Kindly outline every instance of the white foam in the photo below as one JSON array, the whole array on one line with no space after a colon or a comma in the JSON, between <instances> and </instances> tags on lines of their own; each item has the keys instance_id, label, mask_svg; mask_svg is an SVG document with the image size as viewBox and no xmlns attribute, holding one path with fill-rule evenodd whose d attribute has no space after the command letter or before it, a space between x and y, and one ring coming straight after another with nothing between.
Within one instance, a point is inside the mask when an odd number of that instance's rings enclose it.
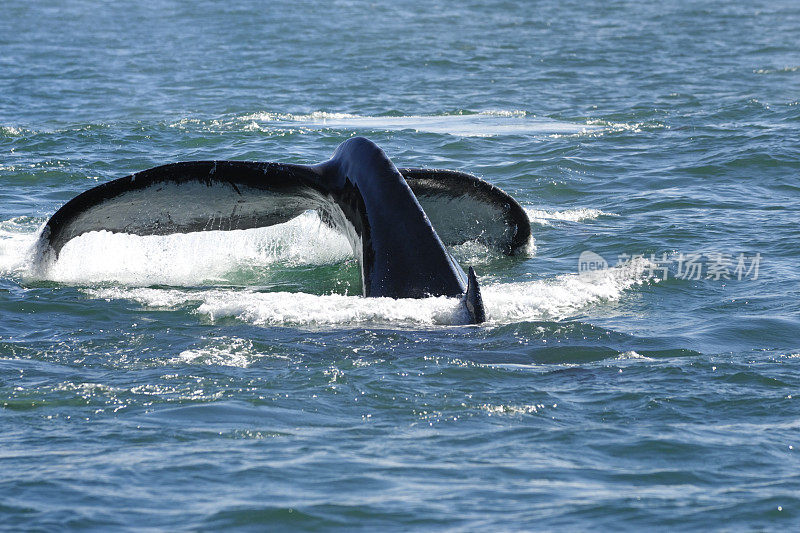
<instances>
[{"instance_id":1,"label":"white foam","mask_svg":"<svg viewBox=\"0 0 800 533\"><path fill-rule=\"evenodd\" d=\"M532 320L563 319L572 316L589 304L604 301L612 301L617 299L628 289L643 282L644 273L649 263L645 260L636 259L629 262L623 266L606 269L598 272L592 276L573 274L564 274L548 279L528 282L504 283L484 286L481 290L487 314L487 320L501 324Z\"/></svg>"},{"instance_id":2,"label":"white foam","mask_svg":"<svg viewBox=\"0 0 800 533\"><path fill-rule=\"evenodd\" d=\"M251 324L265 326L353 326L376 325L415 326L461 324L467 319L459 299L442 297L422 299L364 298L360 296L328 295L288 292L259 292L252 290L213 289L200 291L173 289L108 287L84 290L90 297L106 299L126 299L135 301L147 307L168 310L194 306L196 313L206 316L212 322L227 318L234 318Z\"/></svg>"},{"instance_id":3,"label":"white foam","mask_svg":"<svg viewBox=\"0 0 800 533\"><path fill-rule=\"evenodd\" d=\"M228 318L263 326L341 327L389 325L393 327L422 327L464 324L467 319L459 299L442 297L418 299L366 298L355 296L278 292L261 292L251 289L236 290L228 289L195 290L144 288L105 287L85 290L86 294L93 298L133 300L149 308L171 310L189 307L212 322ZM618 299L625 290L641 282L647 261L634 261L625 268L611 268L591 277L567 274L544 280L488 285L482 288L489 325L500 325L522 321L569 318L589 304Z\"/></svg>"},{"instance_id":4,"label":"white foam","mask_svg":"<svg viewBox=\"0 0 800 533\"><path fill-rule=\"evenodd\" d=\"M530 116L525 111L511 110L492 110L479 113L443 115L369 116L341 113L316 112L296 115L290 114L256 113L243 116L238 119L246 124L245 129L262 129L266 130L296 128L309 130L332 129L336 130L381 131L412 130L418 132L445 134L466 137L488 137L504 135L532 135L545 136L555 134L576 134L600 129L599 126L583 123L575 123Z\"/></svg>"},{"instance_id":5,"label":"white foam","mask_svg":"<svg viewBox=\"0 0 800 533\"><path fill-rule=\"evenodd\" d=\"M629 351L619 354L615 359L619 361L630 360L653 361L655 359L640 354L635 351Z\"/></svg>"}]
</instances>

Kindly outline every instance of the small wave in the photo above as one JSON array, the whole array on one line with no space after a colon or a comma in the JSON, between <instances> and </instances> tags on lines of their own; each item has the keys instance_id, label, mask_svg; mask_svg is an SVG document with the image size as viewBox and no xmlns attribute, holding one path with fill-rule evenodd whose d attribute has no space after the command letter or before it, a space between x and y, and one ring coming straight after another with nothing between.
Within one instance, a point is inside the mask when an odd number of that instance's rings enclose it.
<instances>
[{"instance_id":1,"label":"small wave","mask_svg":"<svg viewBox=\"0 0 800 533\"><path fill-rule=\"evenodd\" d=\"M595 219L602 216L619 216L615 214L604 212L598 209L588 208L581 208L562 210L543 210L526 207L524 207L531 223L542 225L550 225L550 221L556 220L561 221L577 222Z\"/></svg>"},{"instance_id":2,"label":"small wave","mask_svg":"<svg viewBox=\"0 0 800 533\"><path fill-rule=\"evenodd\" d=\"M635 360L650 361L654 361L654 359L640 354L635 351L629 351L619 354L615 359L620 361L627 360Z\"/></svg>"},{"instance_id":3,"label":"small wave","mask_svg":"<svg viewBox=\"0 0 800 533\"><path fill-rule=\"evenodd\" d=\"M259 352L254 346L252 340L235 337L220 337L212 340L204 346L185 350L169 362L176 364L195 364L208 365L231 366L245 368L258 358L268 356ZM277 357L284 359L287 357L282 355Z\"/></svg>"},{"instance_id":4,"label":"small wave","mask_svg":"<svg viewBox=\"0 0 800 533\"><path fill-rule=\"evenodd\" d=\"M245 121L278 122L276 121L293 122L317 121L324 120L369 119L390 121L394 119L412 119L416 118L429 119L438 118L445 119L451 117L490 117L519 118L530 117L525 110L498 110L487 110L475 113L461 113L430 115L385 115L373 116L348 113L319 111L303 114L264 112L253 113L242 116L238 120ZM191 119L183 119L180 123L191 121Z\"/></svg>"},{"instance_id":5,"label":"small wave","mask_svg":"<svg viewBox=\"0 0 800 533\"><path fill-rule=\"evenodd\" d=\"M782 68L771 68L773 69L768 68L756 69L752 71L756 74L763 74L786 73L791 73L800 70L800 66L786 66Z\"/></svg>"},{"instance_id":6,"label":"small wave","mask_svg":"<svg viewBox=\"0 0 800 533\"><path fill-rule=\"evenodd\" d=\"M324 129L366 131L381 131L412 130L418 132L445 134L466 137L489 137L505 135L531 135L574 134L599 129L592 125L559 121L531 116L526 112L518 110L489 110L477 113L431 115L385 116L368 116L345 113L337 113L318 111L307 114L284 114L264 112L244 115L238 119L246 124L246 129L261 128L268 129L294 127L309 129Z\"/></svg>"},{"instance_id":7,"label":"small wave","mask_svg":"<svg viewBox=\"0 0 800 533\"><path fill-rule=\"evenodd\" d=\"M237 131L255 131L277 135L329 130L357 133L396 131L409 131L467 137L526 136L554 138L578 136L597 136L618 132L637 132L670 127L658 122L643 122L627 123L596 119L575 121L536 116L523 110L510 110L496 109L477 112L467 112L424 115L362 115L350 113L321 111L294 114L263 111L231 117L206 120L187 117L167 125L172 128L214 132Z\"/></svg>"},{"instance_id":8,"label":"small wave","mask_svg":"<svg viewBox=\"0 0 800 533\"><path fill-rule=\"evenodd\" d=\"M493 404L485 403L479 405L478 408L483 411L486 411L490 416L495 415L525 415L536 414L545 409L550 407L542 403L536 404ZM552 404L552 408L556 408L558 404Z\"/></svg>"},{"instance_id":9,"label":"small wave","mask_svg":"<svg viewBox=\"0 0 800 533\"><path fill-rule=\"evenodd\" d=\"M612 133L630 132L635 133L660 129L669 129L669 126L660 122L637 122L629 123L612 121L601 119L591 119L586 122L586 130L579 134L591 137L597 137ZM554 133L551 137L555 138L569 136L569 134ZM575 133L570 134L575 135Z\"/></svg>"},{"instance_id":10,"label":"small wave","mask_svg":"<svg viewBox=\"0 0 800 533\"><path fill-rule=\"evenodd\" d=\"M9 137L15 137L20 136L24 134L26 130L18 127L6 126L0 126L0 136Z\"/></svg>"}]
</instances>

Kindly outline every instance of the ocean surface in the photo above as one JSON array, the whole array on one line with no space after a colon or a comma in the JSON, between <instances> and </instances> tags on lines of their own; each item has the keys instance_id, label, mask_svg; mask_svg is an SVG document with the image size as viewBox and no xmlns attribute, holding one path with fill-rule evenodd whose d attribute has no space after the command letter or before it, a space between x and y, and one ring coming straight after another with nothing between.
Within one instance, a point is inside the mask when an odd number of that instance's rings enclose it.
<instances>
[{"instance_id":1,"label":"ocean surface","mask_svg":"<svg viewBox=\"0 0 800 533\"><path fill-rule=\"evenodd\" d=\"M790 530L800 526L800 5L795 1L554 1L379 2L39 1L6 0L0 7L0 531L237 530ZM533 238L525 253L508 258L471 242L452 250L463 266L476 266L489 320L481 326L460 326L455 299L362 299L359 269L346 241L310 214L268 229L150 237L93 232L71 241L55 263L39 264L32 253L40 227L65 201L93 186L149 167L182 160L231 159L307 163L326 161L339 143L358 134L377 142L398 166L454 169L473 173L515 196L531 218Z\"/></svg>"}]
</instances>

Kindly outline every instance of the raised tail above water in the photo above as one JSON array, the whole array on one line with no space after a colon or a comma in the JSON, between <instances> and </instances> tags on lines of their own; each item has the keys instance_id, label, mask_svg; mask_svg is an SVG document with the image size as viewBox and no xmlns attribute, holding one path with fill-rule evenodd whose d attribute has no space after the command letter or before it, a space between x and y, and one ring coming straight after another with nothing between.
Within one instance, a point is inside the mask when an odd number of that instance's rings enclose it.
<instances>
[{"instance_id":1,"label":"raised tail above water","mask_svg":"<svg viewBox=\"0 0 800 533\"><path fill-rule=\"evenodd\" d=\"M316 210L324 222L347 236L360 265L364 295L400 298L420 298L428 296L461 296L472 324L486 320L476 276L471 268L468 277L445 247L477 239L510 255L528 243L531 227L524 211L508 194L469 174L445 170L397 169L382 150L366 138L356 137L341 143L330 160L314 166L261 162L225 161L182 162L156 167L94 187L67 202L48 220L41 235L43 254L57 257L64 245L71 239L88 232L101 230L139 235L162 235L212 230L234 230L268 226L289 221L308 210Z\"/></svg>"}]
</instances>

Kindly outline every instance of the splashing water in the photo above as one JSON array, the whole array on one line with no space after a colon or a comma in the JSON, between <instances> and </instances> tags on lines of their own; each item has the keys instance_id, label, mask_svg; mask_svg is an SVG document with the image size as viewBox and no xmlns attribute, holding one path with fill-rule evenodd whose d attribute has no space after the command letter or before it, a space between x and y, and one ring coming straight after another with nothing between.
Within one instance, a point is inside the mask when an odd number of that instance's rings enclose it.
<instances>
[{"instance_id":1,"label":"splashing water","mask_svg":"<svg viewBox=\"0 0 800 533\"><path fill-rule=\"evenodd\" d=\"M58 260L39 269L32 262L41 220L29 218L8 220L0 225L0 270L28 279L42 279L86 287L82 291L91 298L133 300L148 308L165 310L192 307L194 312L212 321L229 318L261 326L288 325L309 327L378 324L412 327L461 324L466 321L458 298L436 297L421 299L364 298L345 294L312 294L305 292L285 292L276 287L252 287L252 278L242 288L196 288L199 284L231 284L231 273L244 268L261 271L256 281L269 285L271 270L337 264L352 258L352 251L346 238L323 224L314 212L308 212L287 223L260 229L222 232L216 231L146 237L102 231L88 233L72 240L62 250ZM612 269L591 279L573 274L560 275L550 279L512 283L491 282L482 288L490 325L499 325L527 320L558 319L570 316L589 303L617 299L628 288L641 281L643 264L630 264L626 270ZM604 214L598 210L583 209L560 212L527 210L532 219L583 220ZM490 251L475 243L458 246L457 253L473 262ZM154 285L169 285L186 289L153 288Z\"/></svg>"}]
</instances>

